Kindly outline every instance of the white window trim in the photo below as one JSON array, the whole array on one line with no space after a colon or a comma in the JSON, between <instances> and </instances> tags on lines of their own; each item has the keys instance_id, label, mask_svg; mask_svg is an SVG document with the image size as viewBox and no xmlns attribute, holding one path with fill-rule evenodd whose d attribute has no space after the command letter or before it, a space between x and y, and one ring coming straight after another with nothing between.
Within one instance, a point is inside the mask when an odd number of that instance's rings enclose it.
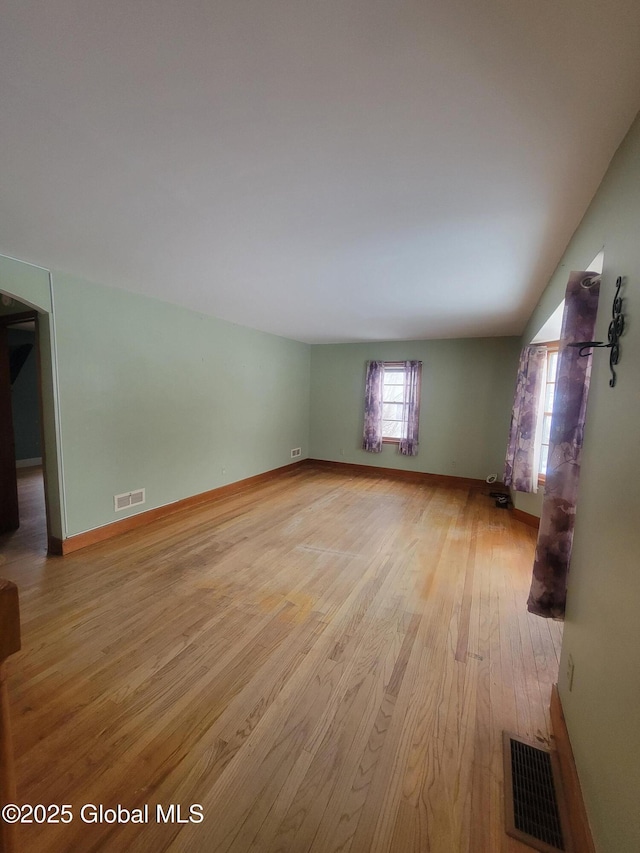
<instances>
[{"instance_id":1,"label":"white window trim","mask_svg":"<svg viewBox=\"0 0 640 853\"><path fill-rule=\"evenodd\" d=\"M559 341L547 341L546 345L548 349L545 361L544 375L538 401L538 408L534 449L534 470L538 475L534 477L533 492L537 492L539 485L544 485L546 478L546 472L540 472L540 466L541 454L546 392L549 356L551 352L559 352Z\"/></svg>"},{"instance_id":2,"label":"white window trim","mask_svg":"<svg viewBox=\"0 0 640 853\"><path fill-rule=\"evenodd\" d=\"M405 361L398 362L384 361L383 373L394 371L406 374ZM383 433L381 442L391 444L399 444L404 437L386 436ZM405 424L405 419L396 420L383 418L383 420L393 420L398 423ZM403 411L406 410L406 400L403 400L402 404L404 408ZM383 401L382 405L384 406L384 389L383 392ZM405 379L405 391L406 389L406 377ZM384 377L383 379L383 390L384 388Z\"/></svg>"}]
</instances>

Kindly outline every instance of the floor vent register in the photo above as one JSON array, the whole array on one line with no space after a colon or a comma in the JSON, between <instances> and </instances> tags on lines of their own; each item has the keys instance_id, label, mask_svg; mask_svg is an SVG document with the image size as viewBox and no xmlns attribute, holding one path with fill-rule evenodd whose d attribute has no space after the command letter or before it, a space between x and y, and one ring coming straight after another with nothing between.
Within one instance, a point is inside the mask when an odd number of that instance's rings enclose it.
<instances>
[{"instance_id":1,"label":"floor vent register","mask_svg":"<svg viewBox=\"0 0 640 853\"><path fill-rule=\"evenodd\" d=\"M543 853L554 853L558 851L573 853L567 826L566 814L555 754L508 732L504 732L505 808L507 834Z\"/></svg>"}]
</instances>

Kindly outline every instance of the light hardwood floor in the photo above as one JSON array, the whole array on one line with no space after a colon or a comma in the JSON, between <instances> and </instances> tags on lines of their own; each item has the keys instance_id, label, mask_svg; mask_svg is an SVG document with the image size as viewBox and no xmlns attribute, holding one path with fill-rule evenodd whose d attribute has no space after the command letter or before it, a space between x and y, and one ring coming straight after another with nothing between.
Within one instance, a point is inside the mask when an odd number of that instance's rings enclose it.
<instances>
[{"instance_id":1,"label":"light hardwood floor","mask_svg":"<svg viewBox=\"0 0 640 853\"><path fill-rule=\"evenodd\" d=\"M307 468L69 556L46 559L35 526L1 540L0 574L20 585L24 650L8 661L20 802L72 804L75 816L71 825L23 826L19 831L24 851L174 851L178 853L301 851L492 853L530 850L503 834L501 733L504 728L547 743L550 687L556 679L562 626L527 614L526 604L535 532L497 508L482 489L454 489ZM134 809L150 803L150 823L142 825L84 824L78 814L85 802ZM156 824L155 804L203 805L202 824ZM20 478L24 494L37 490L33 476Z\"/></svg>"}]
</instances>

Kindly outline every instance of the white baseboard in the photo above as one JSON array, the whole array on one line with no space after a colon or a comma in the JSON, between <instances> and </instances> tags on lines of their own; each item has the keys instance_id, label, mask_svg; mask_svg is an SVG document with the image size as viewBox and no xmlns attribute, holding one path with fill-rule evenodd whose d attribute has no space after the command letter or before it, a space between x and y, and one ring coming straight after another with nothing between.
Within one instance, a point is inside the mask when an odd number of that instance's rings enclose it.
<instances>
[{"instance_id":1,"label":"white baseboard","mask_svg":"<svg viewBox=\"0 0 640 853\"><path fill-rule=\"evenodd\" d=\"M16 460L16 468L22 468L40 466L42 465L42 460L41 456L36 458L32 458L19 460Z\"/></svg>"}]
</instances>

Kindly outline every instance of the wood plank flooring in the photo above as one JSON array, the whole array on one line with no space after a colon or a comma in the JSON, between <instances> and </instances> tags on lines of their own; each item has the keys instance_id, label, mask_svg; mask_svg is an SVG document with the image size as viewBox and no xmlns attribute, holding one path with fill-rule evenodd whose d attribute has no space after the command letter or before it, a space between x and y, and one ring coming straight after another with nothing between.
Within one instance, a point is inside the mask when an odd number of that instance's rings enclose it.
<instances>
[{"instance_id":1,"label":"wood plank flooring","mask_svg":"<svg viewBox=\"0 0 640 853\"><path fill-rule=\"evenodd\" d=\"M503 834L501 731L505 728L545 743L549 740L548 697L557 672L562 626L527 614L525 605L533 557L534 531L497 508L481 488L455 489L304 468L232 497L175 516L64 558L44 558L45 536L31 521L20 534L1 538L0 574L19 584L24 649L9 661L19 802L72 804L75 819L69 824L20 826L24 851L171 851L177 853L308 851L476 853L525 853L528 849ZM148 824L83 824L80 807L85 803L134 809L150 803ZM202 823L156 823L156 804L181 804L183 820L192 804L202 805ZM35 476L23 475L19 483L26 500L38 501Z\"/></svg>"}]
</instances>

